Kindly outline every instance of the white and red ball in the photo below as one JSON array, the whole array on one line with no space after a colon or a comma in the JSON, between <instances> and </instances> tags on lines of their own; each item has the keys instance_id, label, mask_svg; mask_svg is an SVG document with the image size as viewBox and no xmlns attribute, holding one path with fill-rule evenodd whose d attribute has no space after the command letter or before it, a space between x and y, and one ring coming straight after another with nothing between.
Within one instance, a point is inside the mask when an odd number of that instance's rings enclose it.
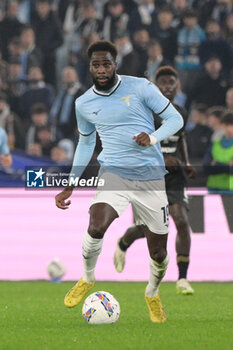
<instances>
[{"instance_id":1,"label":"white and red ball","mask_svg":"<svg viewBox=\"0 0 233 350\"><path fill-rule=\"evenodd\" d=\"M87 297L83 305L82 314L85 320L90 324L106 324L115 323L118 319L120 315L120 307L119 303L114 296L107 292L103 291L97 291Z\"/></svg>"}]
</instances>

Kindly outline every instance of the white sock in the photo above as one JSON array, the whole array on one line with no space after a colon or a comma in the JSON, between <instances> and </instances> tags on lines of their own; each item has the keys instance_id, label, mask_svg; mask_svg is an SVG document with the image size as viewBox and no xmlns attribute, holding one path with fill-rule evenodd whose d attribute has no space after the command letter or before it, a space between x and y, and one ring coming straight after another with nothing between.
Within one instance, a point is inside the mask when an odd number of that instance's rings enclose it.
<instances>
[{"instance_id":1,"label":"white sock","mask_svg":"<svg viewBox=\"0 0 233 350\"><path fill-rule=\"evenodd\" d=\"M149 282L146 288L145 295L148 297L153 297L157 295L158 294L160 282L161 282L164 276L165 275L169 260L169 256L168 253L166 257L161 264L151 259L150 260L150 275Z\"/></svg>"},{"instance_id":2,"label":"white sock","mask_svg":"<svg viewBox=\"0 0 233 350\"><path fill-rule=\"evenodd\" d=\"M99 239L93 238L90 236L88 232L85 232L83 239L82 248L83 261L84 271L83 278L87 283L91 283L95 281L95 279L94 272L98 257L102 249L103 239Z\"/></svg>"}]
</instances>

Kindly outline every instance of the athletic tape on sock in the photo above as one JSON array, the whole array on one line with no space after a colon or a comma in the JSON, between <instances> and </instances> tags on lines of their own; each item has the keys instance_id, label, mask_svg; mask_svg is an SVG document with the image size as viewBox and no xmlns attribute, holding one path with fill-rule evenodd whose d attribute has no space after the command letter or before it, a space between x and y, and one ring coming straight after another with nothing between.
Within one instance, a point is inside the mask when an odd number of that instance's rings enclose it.
<instances>
[{"instance_id":1,"label":"athletic tape on sock","mask_svg":"<svg viewBox=\"0 0 233 350\"><path fill-rule=\"evenodd\" d=\"M100 239L92 238L87 231L84 235L83 237L82 248L82 253L84 258L86 259L96 255L99 255L102 249L103 239Z\"/></svg>"}]
</instances>

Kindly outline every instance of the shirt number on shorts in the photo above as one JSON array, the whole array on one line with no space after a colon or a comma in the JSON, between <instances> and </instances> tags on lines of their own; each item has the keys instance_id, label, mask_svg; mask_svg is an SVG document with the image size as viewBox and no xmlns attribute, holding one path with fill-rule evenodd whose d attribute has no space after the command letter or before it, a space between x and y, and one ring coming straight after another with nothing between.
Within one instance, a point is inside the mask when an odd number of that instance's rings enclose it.
<instances>
[{"instance_id":1,"label":"shirt number on shorts","mask_svg":"<svg viewBox=\"0 0 233 350\"><path fill-rule=\"evenodd\" d=\"M169 219L169 213L168 204L167 206L161 207L161 208L163 215L163 220L165 224L168 223Z\"/></svg>"}]
</instances>

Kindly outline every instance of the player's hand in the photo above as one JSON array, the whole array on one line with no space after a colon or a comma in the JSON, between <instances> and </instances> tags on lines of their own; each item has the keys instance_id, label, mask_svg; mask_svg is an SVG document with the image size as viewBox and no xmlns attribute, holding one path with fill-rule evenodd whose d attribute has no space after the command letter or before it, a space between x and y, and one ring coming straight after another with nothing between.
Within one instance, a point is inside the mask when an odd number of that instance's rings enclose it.
<instances>
[{"instance_id":1,"label":"player's hand","mask_svg":"<svg viewBox=\"0 0 233 350\"><path fill-rule=\"evenodd\" d=\"M69 208L70 203L71 205L71 200L65 201L72 195L73 189L71 186L66 187L61 193L57 194L55 198L56 204L57 207L64 210Z\"/></svg>"},{"instance_id":2,"label":"player's hand","mask_svg":"<svg viewBox=\"0 0 233 350\"><path fill-rule=\"evenodd\" d=\"M175 157L174 156L166 155L165 157L164 155L165 166L168 171L171 172L177 171L178 168L180 164L179 160Z\"/></svg>"},{"instance_id":3,"label":"player's hand","mask_svg":"<svg viewBox=\"0 0 233 350\"><path fill-rule=\"evenodd\" d=\"M194 168L190 165L186 165L185 168L185 170L189 178L191 179L195 178L197 174L195 168Z\"/></svg>"},{"instance_id":4,"label":"player's hand","mask_svg":"<svg viewBox=\"0 0 233 350\"><path fill-rule=\"evenodd\" d=\"M146 146L150 145L150 139L149 135L145 132L143 132L137 135L134 135L132 139L135 140L138 145L142 146Z\"/></svg>"},{"instance_id":5,"label":"player's hand","mask_svg":"<svg viewBox=\"0 0 233 350\"><path fill-rule=\"evenodd\" d=\"M3 167L7 168L11 166L12 164L12 158L11 154L7 154L9 155L1 155L0 158L1 163Z\"/></svg>"}]
</instances>

